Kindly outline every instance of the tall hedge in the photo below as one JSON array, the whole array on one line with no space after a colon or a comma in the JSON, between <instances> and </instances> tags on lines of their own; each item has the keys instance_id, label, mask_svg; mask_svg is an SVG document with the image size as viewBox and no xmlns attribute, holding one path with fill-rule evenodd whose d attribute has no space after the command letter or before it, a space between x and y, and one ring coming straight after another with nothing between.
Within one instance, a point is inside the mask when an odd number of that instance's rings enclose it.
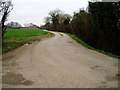
<instances>
[{"instance_id":1,"label":"tall hedge","mask_svg":"<svg viewBox=\"0 0 120 90\"><path fill-rule=\"evenodd\" d=\"M95 2L93 3L89 2L89 13L91 14L93 22L94 30L94 43L93 41L94 45L93 46L100 49L120 55L120 2Z\"/></svg>"}]
</instances>

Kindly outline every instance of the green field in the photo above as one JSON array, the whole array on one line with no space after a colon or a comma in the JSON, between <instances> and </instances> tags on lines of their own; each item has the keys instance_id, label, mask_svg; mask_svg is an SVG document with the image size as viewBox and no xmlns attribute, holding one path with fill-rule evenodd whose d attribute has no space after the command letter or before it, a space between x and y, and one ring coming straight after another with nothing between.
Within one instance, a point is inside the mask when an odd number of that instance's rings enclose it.
<instances>
[{"instance_id":1,"label":"green field","mask_svg":"<svg viewBox=\"0 0 120 90\"><path fill-rule=\"evenodd\" d=\"M2 48L2 51L3 53L13 49L22 45L25 43L26 43L33 40L37 37L42 35L46 35L50 33L39 29L8 29L6 34L5 34L3 39L4 43L3 41L4 44Z\"/></svg>"}]
</instances>

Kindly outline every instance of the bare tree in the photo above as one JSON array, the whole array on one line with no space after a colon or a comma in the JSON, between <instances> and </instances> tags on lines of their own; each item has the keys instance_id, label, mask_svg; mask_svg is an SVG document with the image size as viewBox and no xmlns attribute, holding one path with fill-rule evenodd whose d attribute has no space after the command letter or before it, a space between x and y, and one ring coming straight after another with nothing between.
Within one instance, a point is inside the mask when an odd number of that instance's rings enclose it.
<instances>
[{"instance_id":1,"label":"bare tree","mask_svg":"<svg viewBox=\"0 0 120 90\"><path fill-rule=\"evenodd\" d=\"M72 17L68 14L67 14L62 11L58 9L54 10L49 12L49 17L48 15L45 19L45 23L44 27L48 30L52 30L57 31L55 30L60 31L66 31L67 32L68 27L72 19Z\"/></svg>"},{"instance_id":2,"label":"bare tree","mask_svg":"<svg viewBox=\"0 0 120 90\"><path fill-rule=\"evenodd\" d=\"M64 12L58 9L54 10L49 12L51 13L49 13L53 26L54 29L56 30L60 23L60 18L64 13Z\"/></svg>"},{"instance_id":3,"label":"bare tree","mask_svg":"<svg viewBox=\"0 0 120 90\"><path fill-rule=\"evenodd\" d=\"M13 8L13 3L12 5L11 1L8 1L2 0L0 2L0 15L1 21L0 21L2 32L2 38L6 32L7 26L5 26L5 23L9 14Z\"/></svg>"},{"instance_id":4,"label":"bare tree","mask_svg":"<svg viewBox=\"0 0 120 90\"><path fill-rule=\"evenodd\" d=\"M19 29L23 26L19 23L17 22L13 22L13 21L9 23L7 23L7 27L9 28L18 29Z\"/></svg>"},{"instance_id":5,"label":"bare tree","mask_svg":"<svg viewBox=\"0 0 120 90\"><path fill-rule=\"evenodd\" d=\"M27 28L32 27L39 28L39 26L35 24L31 23L28 23L23 25Z\"/></svg>"},{"instance_id":6,"label":"bare tree","mask_svg":"<svg viewBox=\"0 0 120 90\"><path fill-rule=\"evenodd\" d=\"M44 20L45 24L50 24L51 22L51 18L49 17L45 17Z\"/></svg>"}]
</instances>

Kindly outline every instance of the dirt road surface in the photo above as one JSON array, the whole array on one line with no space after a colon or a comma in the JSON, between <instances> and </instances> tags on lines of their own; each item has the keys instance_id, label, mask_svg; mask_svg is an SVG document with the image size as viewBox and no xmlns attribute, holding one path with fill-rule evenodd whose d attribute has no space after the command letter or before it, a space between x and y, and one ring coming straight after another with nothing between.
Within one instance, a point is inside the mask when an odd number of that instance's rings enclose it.
<instances>
[{"instance_id":1,"label":"dirt road surface","mask_svg":"<svg viewBox=\"0 0 120 90\"><path fill-rule=\"evenodd\" d=\"M118 71L118 59L108 56L92 50L86 48L70 38L68 35L62 33L54 32L52 32L56 35L53 37L42 40L39 40L29 45L25 45L13 51L9 52L4 55L3 56L3 71L2 76L3 84L3 88L117 88L118 86L118 75L117 77Z\"/></svg>"}]
</instances>

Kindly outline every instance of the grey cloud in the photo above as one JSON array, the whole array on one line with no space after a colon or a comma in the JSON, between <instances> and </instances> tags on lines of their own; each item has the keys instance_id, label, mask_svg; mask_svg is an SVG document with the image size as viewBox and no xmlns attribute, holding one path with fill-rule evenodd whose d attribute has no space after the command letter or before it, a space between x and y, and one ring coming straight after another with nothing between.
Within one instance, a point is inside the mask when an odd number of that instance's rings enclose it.
<instances>
[{"instance_id":1,"label":"grey cloud","mask_svg":"<svg viewBox=\"0 0 120 90\"><path fill-rule=\"evenodd\" d=\"M14 8L12 12L11 12L8 20L11 21L17 21L22 24L26 23L30 23L30 22L34 23L38 25L43 24L44 18L45 17L47 16L50 11L58 8L59 9L60 9L69 14L71 14L75 11L80 9L78 8L86 7L88 4L88 0L12 0L13 4L14 4Z\"/></svg>"}]
</instances>

